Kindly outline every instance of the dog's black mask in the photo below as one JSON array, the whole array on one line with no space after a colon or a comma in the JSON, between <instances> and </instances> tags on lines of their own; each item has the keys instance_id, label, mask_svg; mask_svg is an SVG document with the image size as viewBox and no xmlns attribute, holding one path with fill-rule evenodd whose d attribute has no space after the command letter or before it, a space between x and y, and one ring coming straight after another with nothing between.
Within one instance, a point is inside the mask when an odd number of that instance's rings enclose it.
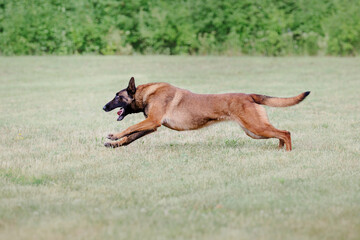
<instances>
[{"instance_id":1,"label":"dog's black mask","mask_svg":"<svg viewBox=\"0 0 360 240\"><path fill-rule=\"evenodd\" d=\"M129 80L129 84L127 88L122 90L116 94L115 98L113 99L109 102L103 107L103 110L107 112L111 111L116 108L120 108L118 112L119 117L118 117L117 121L121 121L125 116L133 112L132 111L131 105L134 100L135 92L136 92L135 81L133 77Z\"/></svg>"}]
</instances>

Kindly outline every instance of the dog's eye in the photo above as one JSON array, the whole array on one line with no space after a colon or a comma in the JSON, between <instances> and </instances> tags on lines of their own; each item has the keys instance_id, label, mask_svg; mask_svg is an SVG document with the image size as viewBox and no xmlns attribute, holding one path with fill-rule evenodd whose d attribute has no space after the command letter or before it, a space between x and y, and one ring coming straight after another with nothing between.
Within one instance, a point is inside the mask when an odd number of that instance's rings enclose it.
<instances>
[{"instance_id":1,"label":"dog's eye","mask_svg":"<svg viewBox=\"0 0 360 240\"><path fill-rule=\"evenodd\" d=\"M119 96L115 96L116 101L117 100L121 98Z\"/></svg>"}]
</instances>

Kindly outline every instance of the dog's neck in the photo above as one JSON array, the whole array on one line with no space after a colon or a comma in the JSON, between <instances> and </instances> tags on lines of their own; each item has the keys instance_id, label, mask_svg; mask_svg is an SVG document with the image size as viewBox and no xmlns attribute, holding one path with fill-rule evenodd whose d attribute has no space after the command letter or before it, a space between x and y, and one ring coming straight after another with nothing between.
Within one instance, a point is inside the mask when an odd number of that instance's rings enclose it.
<instances>
[{"instance_id":1,"label":"dog's neck","mask_svg":"<svg viewBox=\"0 0 360 240\"><path fill-rule=\"evenodd\" d=\"M146 110L148 103L149 98L160 88L165 86L169 86L169 84L165 83L150 83L146 84L140 85L136 88L135 97L134 95L135 101L133 101L131 106L134 112L143 112L146 116Z\"/></svg>"},{"instance_id":2,"label":"dog's neck","mask_svg":"<svg viewBox=\"0 0 360 240\"><path fill-rule=\"evenodd\" d=\"M134 98L135 98L133 102L131 104L131 108L133 111L133 113L145 112L144 111L147 104L144 100L144 91L143 91L146 86L142 85L139 85L136 89L136 90Z\"/></svg>"}]
</instances>

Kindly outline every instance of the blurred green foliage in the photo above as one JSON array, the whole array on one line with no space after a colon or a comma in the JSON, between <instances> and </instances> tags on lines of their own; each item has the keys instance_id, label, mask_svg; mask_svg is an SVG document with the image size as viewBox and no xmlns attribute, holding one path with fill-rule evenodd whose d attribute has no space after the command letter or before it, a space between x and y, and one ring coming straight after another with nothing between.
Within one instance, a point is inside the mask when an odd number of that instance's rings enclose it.
<instances>
[{"instance_id":1,"label":"blurred green foliage","mask_svg":"<svg viewBox=\"0 0 360 240\"><path fill-rule=\"evenodd\" d=\"M135 53L150 54L218 54L237 55L241 54L275 56L284 55L315 55L319 54L340 55L358 55L360 51L360 0L223 0L178 0L53 0L0 0L0 54L7 55L60 54L83 54L87 53L106 54L131 54Z\"/></svg>"}]
</instances>

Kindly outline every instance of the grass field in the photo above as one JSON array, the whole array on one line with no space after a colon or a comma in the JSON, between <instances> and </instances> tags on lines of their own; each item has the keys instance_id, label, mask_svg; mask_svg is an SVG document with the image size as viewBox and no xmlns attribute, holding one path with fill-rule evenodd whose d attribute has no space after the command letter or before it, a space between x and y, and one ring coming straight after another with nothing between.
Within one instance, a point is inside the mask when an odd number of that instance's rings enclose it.
<instances>
[{"instance_id":1,"label":"grass field","mask_svg":"<svg viewBox=\"0 0 360 240\"><path fill-rule=\"evenodd\" d=\"M110 57L83 56L79 57L0 57L0 239L260 239L360 239L360 58L311 58L203 57L164 57L160 56ZM309 97L299 105L287 108L267 108L269 117L274 126L292 132L293 152L277 151L278 139L256 140L247 137L237 124L229 122L216 125L198 131L178 132L162 127L155 133L140 139L125 148L108 149L103 146L107 134L122 130L144 118L142 114L128 116L121 122L116 122L116 112L104 113L102 106L113 97L115 92L125 87L131 75L135 77L137 84L159 81L163 81L200 93L248 92L279 96L293 96L307 90L312 91Z\"/></svg>"}]
</instances>

